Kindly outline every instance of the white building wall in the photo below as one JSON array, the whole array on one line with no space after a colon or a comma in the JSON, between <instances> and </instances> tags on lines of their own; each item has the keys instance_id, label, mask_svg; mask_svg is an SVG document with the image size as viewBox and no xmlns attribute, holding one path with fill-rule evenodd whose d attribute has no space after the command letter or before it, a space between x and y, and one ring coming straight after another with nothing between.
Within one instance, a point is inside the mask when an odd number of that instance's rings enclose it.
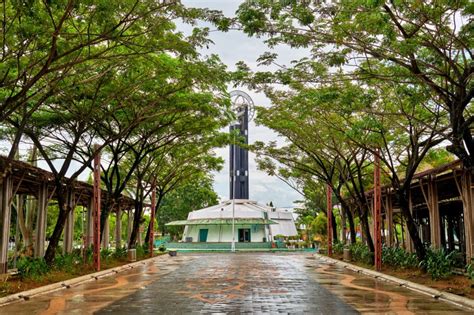
<instances>
[{"instance_id":1,"label":"white building wall","mask_svg":"<svg viewBox=\"0 0 474 315\"><path fill-rule=\"evenodd\" d=\"M185 232L183 235L183 241L188 237L192 237L192 242L199 242L199 229L208 229L207 242L232 242L232 225L191 225L186 227ZM235 225L235 241L238 242L238 229L243 228L250 229L251 233L251 242L263 242L263 238L266 238L269 242L268 236L264 225Z\"/></svg>"}]
</instances>

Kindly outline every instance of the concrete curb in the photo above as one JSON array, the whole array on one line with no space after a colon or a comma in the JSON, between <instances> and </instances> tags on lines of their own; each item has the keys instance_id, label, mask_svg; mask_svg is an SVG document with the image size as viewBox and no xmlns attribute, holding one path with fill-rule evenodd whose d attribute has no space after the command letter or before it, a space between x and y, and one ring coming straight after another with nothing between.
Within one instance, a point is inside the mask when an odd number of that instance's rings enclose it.
<instances>
[{"instance_id":1,"label":"concrete curb","mask_svg":"<svg viewBox=\"0 0 474 315\"><path fill-rule=\"evenodd\" d=\"M155 257L142 260L117 267L108 269L101 271L74 278L44 286L29 290L13 294L0 298L0 307L16 302L24 300L28 300L32 297L44 294L63 289L68 289L87 282L114 275L121 272L135 268L139 266L146 265L155 260L160 259L169 258L169 256L164 254Z\"/></svg>"},{"instance_id":2,"label":"concrete curb","mask_svg":"<svg viewBox=\"0 0 474 315\"><path fill-rule=\"evenodd\" d=\"M314 254L315 257L323 261L341 266L354 272L359 273L378 279L394 283L398 285L423 294L428 295L435 299L445 301L466 308L470 310L474 310L474 300L468 298L445 292L416 283L398 278L379 272L361 267L345 262L325 256L318 254Z\"/></svg>"}]
</instances>

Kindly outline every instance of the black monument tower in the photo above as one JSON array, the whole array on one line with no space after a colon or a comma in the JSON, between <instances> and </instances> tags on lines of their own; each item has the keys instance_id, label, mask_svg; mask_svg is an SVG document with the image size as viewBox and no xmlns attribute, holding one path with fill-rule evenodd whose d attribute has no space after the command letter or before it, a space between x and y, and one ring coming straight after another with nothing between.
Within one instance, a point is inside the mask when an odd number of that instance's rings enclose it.
<instances>
[{"instance_id":1,"label":"black monument tower","mask_svg":"<svg viewBox=\"0 0 474 315\"><path fill-rule=\"evenodd\" d=\"M230 199L249 199L249 172L248 151L237 145L230 145ZM248 145L248 129L249 121L253 112L253 102L249 95L241 91L232 91L230 94L232 102L232 108L236 116L237 120L232 123L230 127L230 132L232 133L236 130L238 130L238 135L244 139L244 143Z\"/></svg>"}]
</instances>

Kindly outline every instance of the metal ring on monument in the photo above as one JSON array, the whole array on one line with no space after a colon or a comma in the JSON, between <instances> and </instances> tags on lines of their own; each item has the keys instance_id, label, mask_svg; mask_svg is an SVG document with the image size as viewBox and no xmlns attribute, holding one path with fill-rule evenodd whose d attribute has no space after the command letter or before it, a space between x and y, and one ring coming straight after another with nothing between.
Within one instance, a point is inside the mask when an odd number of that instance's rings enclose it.
<instances>
[{"instance_id":1,"label":"metal ring on monument","mask_svg":"<svg viewBox=\"0 0 474 315\"><path fill-rule=\"evenodd\" d=\"M238 90L234 90L229 93L230 94L231 102L231 107L232 111L236 114L237 118L240 118L245 113L245 109L248 109L248 119L250 122L253 118L255 114L255 110L254 103L250 96L246 93L242 91Z\"/></svg>"}]
</instances>

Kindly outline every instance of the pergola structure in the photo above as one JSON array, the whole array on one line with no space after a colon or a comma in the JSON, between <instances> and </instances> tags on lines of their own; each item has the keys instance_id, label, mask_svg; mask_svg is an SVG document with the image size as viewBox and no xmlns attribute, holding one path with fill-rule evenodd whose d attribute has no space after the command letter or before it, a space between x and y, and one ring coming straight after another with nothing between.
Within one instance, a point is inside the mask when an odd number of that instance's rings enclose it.
<instances>
[{"instance_id":1,"label":"pergola structure","mask_svg":"<svg viewBox=\"0 0 474 315\"><path fill-rule=\"evenodd\" d=\"M474 189L473 176L470 171L463 169L461 161L456 161L440 167L421 172L416 174L411 184L409 199L410 209L414 219L417 224L420 237L425 244L434 248L443 248L449 251L456 250L462 253L469 264L474 257ZM401 240L395 240L395 233L394 218L401 215L399 203L392 187L387 185L381 189L381 235L385 246L393 246L397 243L411 252L415 250L407 229L404 227L404 220L400 220L404 232ZM374 189L366 193L372 212L371 218L374 218ZM374 220L371 220L371 233L374 240ZM351 207L356 207L352 202Z\"/></svg>"},{"instance_id":2,"label":"pergola structure","mask_svg":"<svg viewBox=\"0 0 474 315\"><path fill-rule=\"evenodd\" d=\"M49 202L58 198L55 191L54 178L52 173L24 162L13 160L0 156L0 198L0 274L7 272L8 246L10 238L11 214L12 206L15 196L25 195L32 196L37 200L37 206L34 239L34 257L43 257L45 253L46 237L47 211ZM73 248L74 216L74 208L81 206L87 209L85 233L83 247L87 248L93 244L94 227L93 185L78 181L73 181L73 187L68 187L71 192L68 201L73 210L69 212L64 230L64 253L71 253ZM118 206L113 209L119 223L123 211L128 211L128 237L130 237L131 227L131 221L130 210L135 207L135 199L122 195ZM109 241L109 225L107 220L105 226L102 241L102 247L107 249ZM121 246L121 224L116 224L115 237L116 245ZM108 196L108 191L101 190L101 204L103 205Z\"/></svg>"}]
</instances>

